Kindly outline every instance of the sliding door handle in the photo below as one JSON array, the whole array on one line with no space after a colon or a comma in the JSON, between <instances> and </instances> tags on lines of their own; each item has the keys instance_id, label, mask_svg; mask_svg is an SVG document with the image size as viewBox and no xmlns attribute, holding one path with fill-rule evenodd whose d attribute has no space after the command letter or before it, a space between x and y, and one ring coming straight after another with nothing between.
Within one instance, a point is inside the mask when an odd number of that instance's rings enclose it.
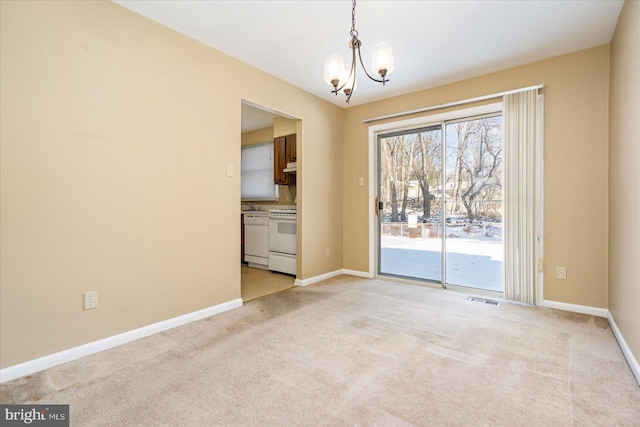
<instances>
[{"instance_id":1,"label":"sliding door handle","mask_svg":"<svg viewBox=\"0 0 640 427\"><path fill-rule=\"evenodd\" d=\"M384 203L380 201L378 196L376 196L375 205L375 210L376 216L379 216L379 212L384 209L383 208Z\"/></svg>"}]
</instances>

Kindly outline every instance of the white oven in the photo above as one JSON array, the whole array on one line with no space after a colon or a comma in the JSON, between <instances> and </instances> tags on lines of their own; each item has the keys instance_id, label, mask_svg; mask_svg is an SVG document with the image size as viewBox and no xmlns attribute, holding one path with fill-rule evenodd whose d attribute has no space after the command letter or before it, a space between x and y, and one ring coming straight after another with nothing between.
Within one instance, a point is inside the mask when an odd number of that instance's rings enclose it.
<instances>
[{"instance_id":1,"label":"white oven","mask_svg":"<svg viewBox=\"0 0 640 427\"><path fill-rule=\"evenodd\" d=\"M269 211L269 269L294 275L296 274L296 231L297 215L295 210L275 209Z\"/></svg>"}]
</instances>

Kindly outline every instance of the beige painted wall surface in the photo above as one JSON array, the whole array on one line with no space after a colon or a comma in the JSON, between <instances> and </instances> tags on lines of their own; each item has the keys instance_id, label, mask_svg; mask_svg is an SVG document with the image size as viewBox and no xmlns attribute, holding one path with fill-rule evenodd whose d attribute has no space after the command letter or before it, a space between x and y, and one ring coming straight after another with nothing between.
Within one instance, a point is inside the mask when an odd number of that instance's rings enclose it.
<instances>
[{"instance_id":1,"label":"beige painted wall surface","mask_svg":"<svg viewBox=\"0 0 640 427\"><path fill-rule=\"evenodd\" d=\"M344 161L350 165L344 171L344 268L368 272L368 212L370 201L368 185L358 186L358 177L368 177L368 124L361 123L364 119L426 107L538 84L544 84L545 106L545 236L544 299L604 308L609 304L607 300L608 138L608 46L603 46L427 90L347 109L344 120ZM556 280L555 275L556 266L567 266L568 280ZM407 116L395 120L411 118Z\"/></svg>"},{"instance_id":2,"label":"beige painted wall surface","mask_svg":"<svg viewBox=\"0 0 640 427\"><path fill-rule=\"evenodd\" d=\"M246 99L304 119L304 135L297 148L312 160L298 177L313 194L303 208L306 217L302 233L300 278L332 271L342 266L342 208L341 109L303 91L110 2L0 2L1 145L0 270L0 366L5 367L204 308L240 298L240 175L226 177L226 164L240 168L240 100ZM88 311L81 310L82 291L98 290L99 308ZM334 249L332 258L317 257L327 245Z\"/></svg>"},{"instance_id":3,"label":"beige painted wall surface","mask_svg":"<svg viewBox=\"0 0 640 427\"><path fill-rule=\"evenodd\" d=\"M638 130L640 119L640 2L626 1L623 7L611 45L610 123L609 212L610 217L609 228L609 307L614 319L636 359L640 363L640 183L640 134Z\"/></svg>"},{"instance_id":4,"label":"beige painted wall surface","mask_svg":"<svg viewBox=\"0 0 640 427\"><path fill-rule=\"evenodd\" d=\"M273 135L274 127L269 127L267 128L261 129L254 131L248 132L241 134L241 146L249 145L253 145L268 142L273 140Z\"/></svg>"},{"instance_id":5,"label":"beige painted wall surface","mask_svg":"<svg viewBox=\"0 0 640 427\"><path fill-rule=\"evenodd\" d=\"M294 134L297 132L296 120L292 119L284 118L274 118L274 132L273 137L279 137Z\"/></svg>"}]
</instances>

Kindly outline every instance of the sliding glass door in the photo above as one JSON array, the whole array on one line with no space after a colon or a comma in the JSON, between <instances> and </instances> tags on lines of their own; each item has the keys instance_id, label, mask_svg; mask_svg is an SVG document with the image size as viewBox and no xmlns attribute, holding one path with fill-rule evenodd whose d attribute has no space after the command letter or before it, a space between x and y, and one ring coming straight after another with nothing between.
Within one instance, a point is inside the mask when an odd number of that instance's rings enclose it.
<instances>
[{"instance_id":1,"label":"sliding glass door","mask_svg":"<svg viewBox=\"0 0 640 427\"><path fill-rule=\"evenodd\" d=\"M409 131L382 135L378 138L379 156L379 232L379 273L440 282L442 275L442 208L442 197L440 188L442 161L442 138L441 125Z\"/></svg>"},{"instance_id":2,"label":"sliding glass door","mask_svg":"<svg viewBox=\"0 0 640 427\"><path fill-rule=\"evenodd\" d=\"M502 118L499 114L477 118L443 122L434 126L381 134L377 138L378 148L378 273L415 279L497 291L503 291L502 198Z\"/></svg>"}]
</instances>

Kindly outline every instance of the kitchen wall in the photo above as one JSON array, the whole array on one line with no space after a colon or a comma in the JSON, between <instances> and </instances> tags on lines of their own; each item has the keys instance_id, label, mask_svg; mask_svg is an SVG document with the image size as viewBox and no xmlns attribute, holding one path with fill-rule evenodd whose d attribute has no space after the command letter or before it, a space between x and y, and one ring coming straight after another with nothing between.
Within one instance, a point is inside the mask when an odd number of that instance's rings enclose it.
<instances>
[{"instance_id":1,"label":"kitchen wall","mask_svg":"<svg viewBox=\"0 0 640 427\"><path fill-rule=\"evenodd\" d=\"M242 99L303 119L296 127L302 136L298 148L302 158L312 159L298 175L298 186L315 195L298 199L298 209L306 218L298 224L299 247L298 277L302 279L342 268L342 109L109 1L0 2L0 4L0 142L0 189L2 201L0 208L0 360L3 368L150 324L240 298L240 174L226 176L227 163L240 170L240 132ZM98 290L98 309L82 311L82 291ZM324 247L331 247L332 257L324 258Z\"/></svg>"},{"instance_id":2,"label":"kitchen wall","mask_svg":"<svg viewBox=\"0 0 640 427\"><path fill-rule=\"evenodd\" d=\"M274 130L273 126L266 128L244 133L241 134L241 146L260 144L265 142L272 141L274 136Z\"/></svg>"},{"instance_id":3,"label":"kitchen wall","mask_svg":"<svg viewBox=\"0 0 640 427\"><path fill-rule=\"evenodd\" d=\"M545 187L544 298L548 300L604 308L608 307L608 121L609 47L603 46L431 89L347 109L344 114L343 149L344 161L350 165L343 170L344 238L344 268L367 272L369 267L368 248L369 236L368 212L371 200L367 185L358 186L358 177L368 177L368 124L363 123L363 119L391 114L538 84L544 84L545 108L545 140L544 173ZM567 266L568 280L557 280L555 276L556 266Z\"/></svg>"},{"instance_id":4,"label":"kitchen wall","mask_svg":"<svg viewBox=\"0 0 640 427\"><path fill-rule=\"evenodd\" d=\"M611 77L610 83L609 172L609 309L616 323L639 364L640 362L640 254L640 213L640 134L638 129L640 111L640 1L626 1L623 6L611 45L610 71Z\"/></svg>"},{"instance_id":5,"label":"kitchen wall","mask_svg":"<svg viewBox=\"0 0 640 427\"><path fill-rule=\"evenodd\" d=\"M296 120L285 118L275 118L274 121L274 137L279 137L293 134L297 133Z\"/></svg>"}]
</instances>

